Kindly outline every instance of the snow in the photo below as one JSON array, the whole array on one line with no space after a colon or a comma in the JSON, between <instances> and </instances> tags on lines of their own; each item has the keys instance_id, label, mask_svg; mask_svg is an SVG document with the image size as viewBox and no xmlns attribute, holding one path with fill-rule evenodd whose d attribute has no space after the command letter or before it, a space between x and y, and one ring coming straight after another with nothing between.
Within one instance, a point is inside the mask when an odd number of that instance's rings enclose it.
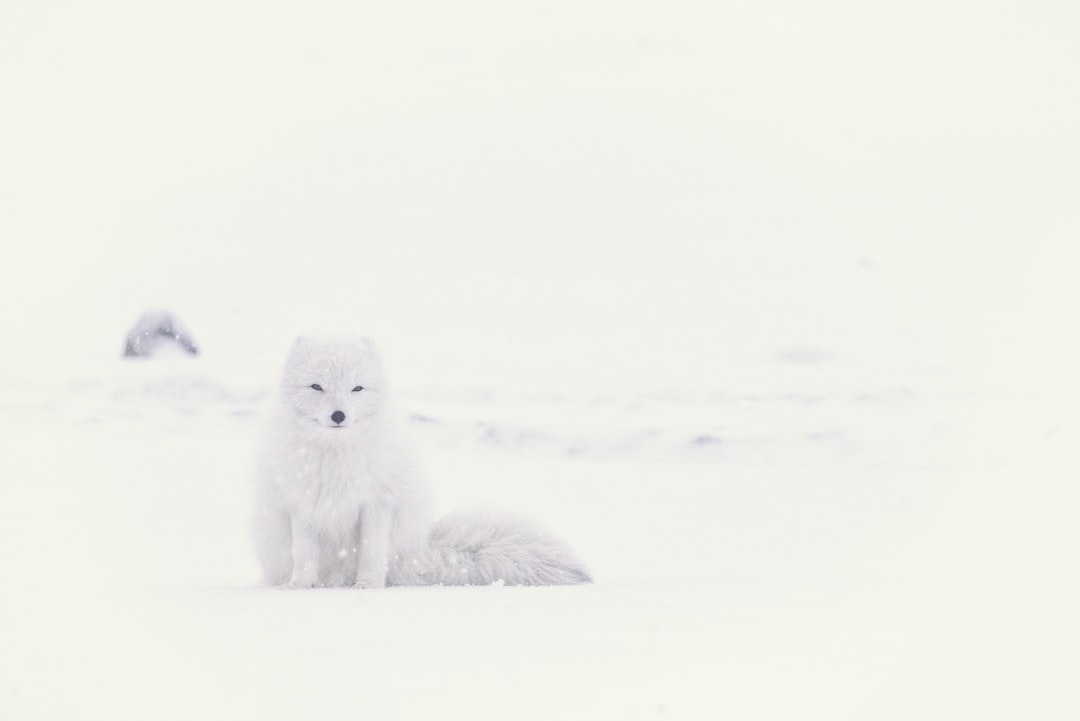
<instances>
[{"instance_id":1,"label":"snow","mask_svg":"<svg viewBox=\"0 0 1080 721\"><path fill-rule=\"evenodd\" d=\"M108 2L46 9L16 2L0 11L0 71L9 99L2 137L0 432L0 719L212 719L337 717L515 719L1076 718L1078 447L1078 189L1075 10L1050 4L913 3L892 10L839 2L722 6L701 2L345 3L327 0L304 5L193 2L170 8ZM288 344L296 334L330 331L374 335L441 511L474 507L525 514L570 543L596 576L592 586L289 591L261 588L248 535L250 481L261 430ZM121 360L125 333L145 310L167 308L198 341L200 356Z\"/></svg>"}]
</instances>

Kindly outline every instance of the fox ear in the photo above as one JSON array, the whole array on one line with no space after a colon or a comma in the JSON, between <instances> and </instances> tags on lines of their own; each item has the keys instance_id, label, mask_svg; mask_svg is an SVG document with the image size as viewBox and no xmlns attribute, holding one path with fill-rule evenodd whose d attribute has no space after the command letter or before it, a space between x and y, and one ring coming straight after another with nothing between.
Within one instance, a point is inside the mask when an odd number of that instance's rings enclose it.
<instances>
[{"instance_id":1,"label":"fox ear","mask_svg":"<svg viewBox=\"0 0 1080 721\"><path fill-rule=\"evenodd\" d=\"M377 345L373 339L365 336L356 339L360 351L369 362L373 363L375 367L381 370L382 364L381 355Z\"/></svg>"},{"instance_id":2,"label":"fox ear","mask_svg":"<svg viewBox=\"0 0 1080 721\"><path fill-rule=\"evenodd\" d=\"M310 342L308 336L297 336L294 340L289 350L289 357L296 358L306 355L310 352Z\"/></svg>"},{"instance_id":3,"label":"fox ear","mask_svg":"<svg viewBox=\"0 0 1080 721\"><path fill-rule=\"evenodd\" d=\"M379 360L381 356L377 345L373 338L364 336L358 339L360 346L365 354L374 359Z\"/></svg>"}]
</instances>

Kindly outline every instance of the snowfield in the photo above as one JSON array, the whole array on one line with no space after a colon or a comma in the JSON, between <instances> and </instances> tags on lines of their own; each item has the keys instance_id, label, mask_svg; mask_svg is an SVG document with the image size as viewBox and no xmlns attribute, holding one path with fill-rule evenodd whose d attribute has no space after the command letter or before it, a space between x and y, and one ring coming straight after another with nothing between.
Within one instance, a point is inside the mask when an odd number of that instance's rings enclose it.
<instances>
[{"instance_id":1,"label":"snowfield","mask_svg":"<svg viewBox=\"0 0 1080 721\"><path fill-rule=\"evenodd\" d=\"M913 2L894 9L854 3L567 2L316 3L6 4L0 11L0 75L7 98L0 136L0 569L0 719L512 719L516 721L678 719L1073 719L1080 717L1078 587L1080 268L1077 11L1060 3ZM260 587L248 526L255 455L287 347L296 335L329 331L373 335L440 511L483 507L526 515L574 547L596 578L590 586L278 590ZM160 307L176 313L202 352L198 358L121 359L126 331L141 313Z\"/></svg>"},{"instance_id":2,"label":"snowfield","mask_svg":"<svg viewBox=\"0 0 1080 721\"><path fill-rule=\"evenodd\" d=\"M206 359L162 361L115 361L65 380L6 378L3 410L5 595L4 702L11 718L288 718L353 710L378 718L710 718L729 713L746 718L815 717L868 718L943 717L985 704L983 684L1002 668L1019 673L1010 636L1024 560L1024 504L1014 450L985 423L993 414L1025 407L1024 398L968 387L941 391L852 385L846 368L816 367L815 393L797 393L807 370L760 362L757 381L777 388L773 394L659 389L634 396L543 396L512 389L429 394L399 389L440 505L523 511L569 541L594 570L595 585L563 588L491 587L289 591L261 588L247 529L252 461L272 385L233 377ZM1017 713L1032 709L1030 697L1004 695ZM1057 641L1039 649L1052 671ZM1033 444L1041 429L1018 423Z\"/></svg>"}]
</instances>

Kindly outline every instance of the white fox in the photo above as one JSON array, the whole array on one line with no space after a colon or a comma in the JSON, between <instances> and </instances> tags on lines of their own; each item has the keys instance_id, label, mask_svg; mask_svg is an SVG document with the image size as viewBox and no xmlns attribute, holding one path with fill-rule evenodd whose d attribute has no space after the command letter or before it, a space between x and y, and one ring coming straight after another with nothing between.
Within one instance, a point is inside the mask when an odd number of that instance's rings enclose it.
<instances>
[{"instance_id":1,"label":"white fox","mask_svg":"<svg viewBox=\"0 0 1080 721\"><path fill-rule=\"evenodd\" d=\"M285 365L279 403L257 471L255 541L265 583L296 588L353 585L362 588L420 584L485 585L501 581L510 585L560 585L592 582L588 571L563 544L522 522L478 514L453 514L434 524L430 519L427 492L388 403L386 380L375 345L370 338L297 338Z\"/></svg>"}]
</instances>

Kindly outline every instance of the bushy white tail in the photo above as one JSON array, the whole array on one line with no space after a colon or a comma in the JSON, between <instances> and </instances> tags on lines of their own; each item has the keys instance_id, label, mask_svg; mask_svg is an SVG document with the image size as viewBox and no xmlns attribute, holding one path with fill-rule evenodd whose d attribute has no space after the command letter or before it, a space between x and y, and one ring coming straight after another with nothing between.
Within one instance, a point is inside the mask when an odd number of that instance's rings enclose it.
<instances>
[{"instance_id":1,"label":"bushy white tail","mask_svg":"<svg viewBox=\"0 0 1080 721\"><path fill-rule=\"evenodd\" d=\"M451 585L487 585L500 582L510 585L568 585L592 582L590 573L563 543L519 519L480 513L459 513L451 514L436 523L430 534L429 564L421 574L421 583Z\"/></svg>"}]
</instances>

